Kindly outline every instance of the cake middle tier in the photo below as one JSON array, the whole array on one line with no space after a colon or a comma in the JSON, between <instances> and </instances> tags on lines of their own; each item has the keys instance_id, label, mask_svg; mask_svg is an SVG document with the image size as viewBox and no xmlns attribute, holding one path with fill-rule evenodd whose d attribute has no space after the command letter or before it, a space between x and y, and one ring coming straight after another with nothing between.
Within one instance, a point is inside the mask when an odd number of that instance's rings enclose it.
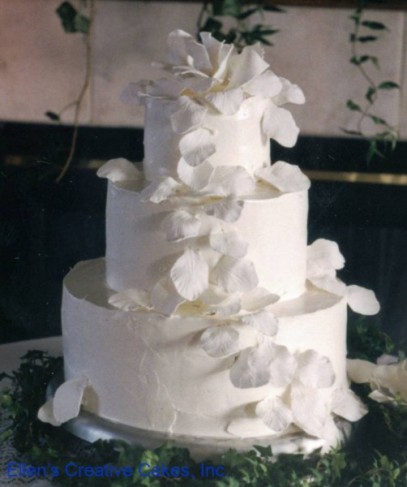
<instances>
[{"instance_id":1,"label":"cake middle tier","mask_svg":"<svg viewBox=\"0 0 407 487\"><path fill-rule=\"evenodd\" d=\"M215 264L219 255L208 244L208 227L211 217L205 216L202 223L201 234L194 238L181 241L167 241L163 223L171 212L183 209L182 202L175 206L168 202L157 204L144 201L136 187L122 187L109 181L106 215L106 275L108 286L117 291L133 288L151 290L157 281L161 279L183 252L186 245L198 246L208 262ZM284 300L293 298L302 294L305 288L308 202L307 191L301 191L290 193L280 193L276 191L260 194L255 197L242 199L243 208L239 218L232 223L222 222L216 232L224 233L233 232L249 245L245 258L253 263L258 279L258 285L277 295ZM198 204L194 210L199 213L201 208ZM190 205L186 204L184 208L190 211Z\"/></svg>"}]
</instances>

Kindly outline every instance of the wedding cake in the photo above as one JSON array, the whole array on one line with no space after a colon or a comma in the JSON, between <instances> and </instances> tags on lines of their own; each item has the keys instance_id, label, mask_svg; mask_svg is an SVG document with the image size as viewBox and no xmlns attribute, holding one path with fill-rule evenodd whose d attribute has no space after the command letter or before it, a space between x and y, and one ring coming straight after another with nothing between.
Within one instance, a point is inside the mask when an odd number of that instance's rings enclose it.
<instances>
[{"instance_id":1,"label":"wedding cake","mask_svg":"<svg viewBox=\"0 0 407 487\"><path fill-rule=\"evenodd\" d=\"M191 438L225 442L242 439L275 441L295 435L307 438L327 451L341 439L337 418L355 422L365 414L365 407L349 389L346 371L346 334L347 304L356 312L372 315L380 309L373 292L355 285L347 286L335 276L345 263L336 243L322 238L307 246L308 178L295 166L279 160L270 165L270 138L289 148L295 144L299 130L290 112L282 105L305 102L301 88L272 72L259 46L245 47L240 53L231 45L218 42L209 33L201 33L201 44L180 29L170 34L168 63L161 64L166 78L129 85L123 98L145 105L145 155L143 172L124 158L107 162L97 174L109 180L106 215L106 257L75 265L64 281L62 316L65 381L39 412L39 418L57 426L77 416L81 408L99 417L147 432L163 434L163 438Z\"/></svg>"}]
</instances>

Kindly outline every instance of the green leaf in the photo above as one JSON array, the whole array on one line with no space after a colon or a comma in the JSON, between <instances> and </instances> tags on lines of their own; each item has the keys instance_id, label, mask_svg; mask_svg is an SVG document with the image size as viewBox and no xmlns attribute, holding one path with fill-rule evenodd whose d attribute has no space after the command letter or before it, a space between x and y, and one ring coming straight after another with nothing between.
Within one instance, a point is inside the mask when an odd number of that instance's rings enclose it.
<instances>
[{"instance_id":1,"label":"green leaf","mask_svg":"<svg viewBox=\"0 0 407 487\"><path fill-rule=\"evenodd\" d=\"M255 7L250 9L249 9L239 14L237 17L238 20L243 20L249 17L255 13L258 12L259 8Z\"/></svg>"},{"instance_id":2,"label":"green leaf","mask_svg":"<svg viewBox=\"0 0 407 487\"><path fill-rule=\"evenodd\" d=\"M353 130L346 129L342 128L341 130L345 133L349 135L362 137L363 136L362 132Z\"/></svg>"},{"instance_id":3,"label":"green leaf","mask_svg":"<svg viewBox=\"0 0 407 487\"><path fill-rule=\"evenodd\" d=\"M353 56L350 60L351 63L356 65L358 66L370 60L370 56L366 55L361 55L363 56Z\"/></svg>"},{"instance_id":4,"label":"green leaf","mask_svg":"<svg viewBox=\"0 0 407 487\"><path fill-rule=\"evenodd\" d=\"M238 18L241 13L241 0L217 0L212 2L212 12L214 16L229 16L233 17Z\"/></svg>"},{"instance_id":5,"label":"green leaf","mask_svg":"<svg viewBox=\"0 0 407 487\"><path fill-rule=\"evenodd\" d=\"M376 88L371 86L370 86L367 91L365 95L365 97L372 105L374 102L374 96L377 92Z\"/></svg>"},{"instance_id":6,"label":"green leaf","mask_svg":"<svg viewBox=\"0 0 407 487\"><path fill-rule=\"evenodd\" d=\"M263 7L262 5L262 10L272 12L284 13L286 11L280 7L273 5L264 5Z\"/></svg>"},{"instance_id":7,"label":"green leaf","mask_svg":"<svg viewBox=\"0 0 407 487\"><path fill-rule=\"evenodd\" d=\"M88 18L83 16L74 8L70 2L65 1L56 9L56 13L57 13L62 23L65 32L70 33L88 33L89 31L90 22Z\"/></svg>"},{"instance_id":8,"label":"green leaf","mask_svg":"<svg viewBox=\"0 0 407 487\"><path fill-rule=\"evenodd\" d=\"M371 36L363 36L357 37L357 41L362 43L366 43L375 41L379 38L377 36L373 36L369 35Z\"/></svg>"},{"instance_id":9,"label":"green leaf","mask_svg":"<svg viewBox=\"0 0 407 487\"><path fill-rule=\"evenodd\" d=\"M387 125L387 122L383 119L377 116L373 115L368 115L369 117L375 124L380 125Z\"/></svg>"},{"instance_id":10,"label":"green leaf","mask_svg":"<svg viewBox=\"0 0 407 487\"><path fill-rule=\"evenodd\" d=\"M362 111L360 106L353 101L354 100L349 99L346 104L347 108L352 111L358 111L358 112Z\"/></svg>"},{"instance_id":11,"label":"green leaf","mask_svg":"<svg viewBox=\"0 0 407 487\"><path fill-rule=\"evenodd\" d=\"M48 112L45 112L45 116L47 116L50 120L55 121L60 121L60 116L54 112L50 111L46 111Z\"/></svg>"},{"instance_id":12,"label":"green leaf","mask_svg":"<svg viewBox=\"0 0 407 487\"><path fill-rule=\"evenodd\" d=\"M211 17L209 17L202 28L202 31L213 33L218 32L222 29L223 25L222 22L219 21Z\"/></svg>"},{"instance_id":13,"label":"green leaf","mask_svg":"<svg viewBox=\"0 0 407 487\"><path fill-rule=\"evenodd\" d=\"M378 89L384 90L399 89L400 89L400 85L395 82L391 81L384 81L378 85Z\"/></svg>"},{"instance_id":14,"label":"green leaf","mask_svg":"<svg viewBox=\"0 0 407 487\"><path fill-rule=\"evenodd\" d=\"M386 26L382 23L381 22L371 21L366 20L361 22L361 26L362 24L363 26L373 30L388 30Z\"/></svg>"}]
</instances>

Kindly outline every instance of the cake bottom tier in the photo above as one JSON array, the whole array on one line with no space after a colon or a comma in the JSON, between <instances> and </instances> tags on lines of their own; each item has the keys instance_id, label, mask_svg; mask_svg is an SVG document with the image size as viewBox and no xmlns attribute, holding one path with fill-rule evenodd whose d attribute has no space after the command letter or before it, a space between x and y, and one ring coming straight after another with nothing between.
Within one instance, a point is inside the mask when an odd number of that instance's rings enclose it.
<instances>
[{"instance_id":1,"label":"cake bottom tier","mask_svg":"<svg viewBox=\"0 0 407 487\"><path fill-rule=\"evenodd\" d=\"M269 436L272 432L254 412L254 406L266 397L281 393L280 389L268 385L243 389L233 386L230 377L230 370L237 357L214 358L207 355L200 345L200 334L214 323L214 318L200 315L166 317L150 311L125 312L111 307L107 301L113 292L106 287L104 258L80 263L69 273L64 282L62 315L65 380L85 377L88 383L82 404L85 410L109 420L142 429L169 434L219 438L241 438ZM335 372L335 383L322 392L328 395L336 388L347 388L346 367L346 303L344 299L312 289L296 300L275 304L271 308L279 320L279 329L275 342L285 346L293 353L313 350L329 358ZM257 334L248 329L242 329L240 340L243 348L254 346Z\"/></svg>"}]
</instances>

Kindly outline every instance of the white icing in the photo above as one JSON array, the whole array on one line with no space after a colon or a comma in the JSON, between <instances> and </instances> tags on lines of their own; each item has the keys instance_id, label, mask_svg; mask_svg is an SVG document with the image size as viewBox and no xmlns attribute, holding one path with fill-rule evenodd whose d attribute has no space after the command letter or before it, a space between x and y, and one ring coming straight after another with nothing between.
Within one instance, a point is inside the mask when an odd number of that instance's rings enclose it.
<instances>
[{"instance_id":1,"label":"white icing","mask_svg":"<svg viewBox=\"0 0 407 487\"><path fill-rule=\"evenodd\" d=\"M104 265L103 259L81 263L76 266L65 279L63 310L64 355L66 380L78 377L85 371L95 395L94 401L86 404L85 408L105 418L146 429L201 436L230 437L227 428L237 410L244 419L248 405L264 400L267 395L280 395L281 389L267 385L247 389L235 388L230 380L229 372L234 360L233 355L222 358L210 357L202 348L200 338L205 329L225 321L192 315L165 317L154 312L137 311L130 313L108 307L107 300L111 292L103 285ZM278 319L279 330L275 338L277 343L292 352L313 349L320 355L330 357L335 373L335 384L324 391L347 387L345 367L346 304L345 299L314 290L291 302L277 303L270 308ZM253 326L247 325L239 329L241 343L245 347L256 346L259 335ZM259 419L258 427L263 435L270 435L270 429ZM162 412L164 420L158 421ZM246 435L241 430L239 436ZM150 377L154 371L154 380Z\"/></svg>"},{"instance_id":2,"label":"white icing","mask_svg":"<svg viewBox=\"0 0 407 487\"><path fill-rule=\"evenodd\" d=\"M284 194L278 193L268 193L269 197L245 199L243 208L237 221L229 223L224 221L215 232L216 235L232 232L237 233L248 245L245 259L253 263L258 279L258 285L285 299L300 295L304 290L306 266L306 247L307 195L305 191ZM155 204L141 201L140 192L118 186L109 181L106 219L107 231L106 261L107 265L107 283L113 290L120 291L130 288L140 288L150 290L165 272L169 272L176 259L182 254L186 245L191 245L191 239L166 242L168 216L173 207L170 203ZM216 260L214 254L221 255L212 248L207 238L207 243L197 242L205 256ZM198 205L188 212L196 215L203 209L203 205ZM201 224L200 235L208 232L208 223ZM176 211L181 211L183 207L175 205ZM193 225L194 235L197 229ZM198 218L203 221L202 214ZM174 235L175 230L169 232Z\"/></svg>"},{"instance_id":3,"label":"white icing","mask_svg":"<svg viewBox=\"0 0 407 487\"><path fill-rule=\"evenodd\" d=\"M267 101L265 99L252 97L244 101L235 115L224 115L211 111L207 112L200 126L209 131L212 135L211 142L216 146L216 151L206 159L213 166L229 165L245 167L251 175L257 170L269 164L270 158L270 147L269 140L262 132L260 124ZM171 124L171 115L176 105L176 101L158 98L147 98L145 105L145 117L144 148L145 152L144 167L146 179L152 181L168 176L177 177L177 164L181 156L179 145L183 134L174 134Z\"/></svg>"}]
</instances>

